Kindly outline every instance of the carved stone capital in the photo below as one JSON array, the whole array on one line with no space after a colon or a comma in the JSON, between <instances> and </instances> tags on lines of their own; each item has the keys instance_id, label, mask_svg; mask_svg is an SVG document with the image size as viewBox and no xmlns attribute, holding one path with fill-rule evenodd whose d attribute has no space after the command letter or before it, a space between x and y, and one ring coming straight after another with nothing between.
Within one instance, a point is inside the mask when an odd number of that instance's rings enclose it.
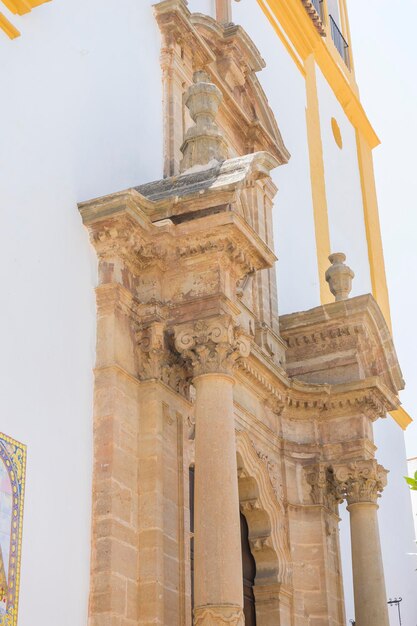
<instances>
[{"instance_id":1,"label":"carved stone capital","mask_svg":"<svg viewBox=\"0 0 417 626\"><path fill-rule=\"evenodd\" d=\"M339 485L335 478L333 469L327 463L320 463L306 468L306 475L307 481L311 487L311 496L314 504L323 506L337 514L338 504L342 502L344 498Z\"/></svg>"},{"instance_id":2,"label":"carved stone capital","mask_svg":"<svg viewBox=\"0 0 417 626\"><path fill-rule=\"evenodd\" d=\"M227 314L219 317L183 324L175 327L175 348L184 359L190 361L194 372L194 376L210 373L219 373L232 374L235 364L241 358L250 355L250 340L233 321Z\"/></svg>"},{"instance_id":3,"label":"carved stone capital","mask_svg":"<svg viewBox=\"0 0 417 626\"><path fill-rule=\"evenodd\" d=\"M244 626L244 615L241 607L229 605L212 605L214 606L197 607L194 611L194 626Z\"/></svg>"},{"instance_id":4,"label":"carved stone capital","mask_svg":"<svg viewBox=\"0 0 417 626\"><path fill-rule=\"evenodd\" d=\"M164 323L158 322L147 325L141 325L137 333L137 341L139 361L139 377L144 380L149 379L161 378L161 368L167 354L165 343L164 330Z\"/></svg>"},{"instance_id":5,"label":"carved stone capital","mask_svg":"<svg viewBox=\"0 0 417 626\"><path fill-rule=\"evenodd\" d=\"M348 505L356 504L361 502L370 503L376 503L387 483L387 471L373 459L334 466L334 475L337 482L339 491L347 501Z\"/></svg>"},{"instance_id":6,"label":"carved stone capital","mask_svg":"<svg viewBox=\"0 0 417 626\"><path fill-rule=\"evenodd\" d=\"M142 324L136 334L138 353L138 375L141 380L160 380L182 395L189 398L191 374L188 364L177 354L171 349L165 329L165 324L162 322L155 322L147 324Z\"/></svg>"}]
</instances>

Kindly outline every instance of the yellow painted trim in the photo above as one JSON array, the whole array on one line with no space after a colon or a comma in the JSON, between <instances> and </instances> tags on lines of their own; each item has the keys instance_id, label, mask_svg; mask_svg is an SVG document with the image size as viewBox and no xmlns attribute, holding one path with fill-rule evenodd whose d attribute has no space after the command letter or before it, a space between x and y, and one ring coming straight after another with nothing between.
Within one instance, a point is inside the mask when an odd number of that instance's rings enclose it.
<instances>
[{"instance_id":1,"label":"yellow painted trim","mask_svg":"<svg viewBox=\"0 0 417 626\"><path fill-rule=\"evenodd\" d=\"M4 14L0 12L0 29L3 30L10 39L14 39L20 36L20 32L11 23L4 15Z\"/></svg>"},{"instance_id":2,"label":"yellow painted trim","mask_svg":"<svg viewBox=\"0 0 417 626\"><path fill-rule=\"evenodd\" d=\"M331 252L327 203L321 129L316 77L316 69L314 56L312 55L305 60L306 76L306 98L307 102L306 115L312 196L317 254L318 274L320 289L320 297L321 303L328 303L333 301L328 285L325 279L325 273L329 266L328 258Z\"/></svg>"},{"instance_id":3,"label":"yellow painted trim","mask_svg":"<svg viewBox=\"0 0 417 626\"><path fill-rule=\"evenodd\" d=\"M390 414L394 419L401 427L405 431L409 425L413 422L413 420L409 414L401 407L400 408L396 410L391 412Z\"/></svg>"},{"instance_id":4,"label":"yellow painted trim","mask_svg":"<svg viewBox=\"0 0 417 626\"><path fill-rule=\"evenodd\" d=\"M357 93L357 88L353 73L349 71L342 61L329 37L325 38L321 37L304 8L300 0L257 0L261 7L264 3L269 9L295 49L300 58L304 61L312 54L348 118L354 126L360 130L371 148L376 147L380 142L359 100Z\"/></svg>"},{"instance_id":5,"label":"yellow painted trim","mask_svg":"<svg viewBox=\"0 0 417 626\"><path fill-rule=\"evenodd\" d=\"M34 8L50 1L51 0L0 0L7 8L10 12L16 15L23 15L29 13ZM20 36L20 32L0 11L0 27L7 35L10 39L14 39Z\"/></svg>"},{"instance_id":6,"label":"yellow painted trim","mask_svg":"<svg viewBox=\"0 0 417 626\"><path fill-rule=\"evenodd\" d=\"M378 207L373 162L372 151L358 129L356 135L358 159L362 192L365 225L368 248L368 254L372 288L372 292L381 309L391 333L392 327L388 289L387 285ZM413 421L409 414L402 407L390 413L393 418L404 431Z\"/></svg>"},{"instance_id":7,"label":"yellow painted trim","mask_svg":"<svg viewBox=\"0 0 417 626\"><path fill-rule=\"evenodd\" d=\"M2 0L3 4L14 14L23 15L30 12L32 8L28 0Z\"/></svg>"},{"instance_id":8,"label":"yellow painted trim","mask_svg":"<svg viewBox=\"0 0 417 626\"><path fill-rule=\"evenodd\" d=\"M43 4L51 0L1 0L6 7L14 14L23 15L30 12L34 8Z\"/></svg>"},{"instance_id":9,"label":"yellow painted trim","mask_svg":"<svg viewBox=\"0 0 417 626\"><path fill-rule=\"evenodd\" d=\"M305 76L306 74L302 59L299 56L285 34L276 18L273 14L270 9L266 4L265 0L257 0L261 8L270 22L281 41L302 75Z\"/></svg>"},{"instance_id":10,"label":"yellow painted trim","mask_svg":"<svg viewBox=\"0 0 417 626\"><path fill-rule=\"evenodd\" d=\"M341 132L339 125L334 117L332 117L331 120L331 127L334 139L336 143L340 150L344 149L343 148L343 140Z\"/></svg>"},{"instance_id":11,"label":"yellow painted trim","mask_svg":"<svg viewBox=\"0 0 417 626\"><path fill-rule=\"evenodd\" d=\"M372 152L361 132L356 129L356 136L358 160L360 175L365 225L368 248L368 253L372 288L372 292L382 311L389 327L392 333L392 328L388 290L387 285L383 250L374 173Z\"/></svg>"}]
</instances>

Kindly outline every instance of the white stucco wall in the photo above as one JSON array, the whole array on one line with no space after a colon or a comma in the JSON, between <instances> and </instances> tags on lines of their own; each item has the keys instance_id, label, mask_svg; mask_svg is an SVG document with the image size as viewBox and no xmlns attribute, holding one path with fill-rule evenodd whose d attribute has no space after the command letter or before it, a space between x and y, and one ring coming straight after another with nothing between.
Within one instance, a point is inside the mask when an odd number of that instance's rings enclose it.
<instances>
[{"instance_id":1,"label":"white stucco wall","mask_svg":"<svg viewBox=\"0 0 417 626\"><path fill-rule=\"evenodd\" d=\"M412 505L414 523L415 533L415 537L417 540L417 491L410 490L410 494ZM417 456L412 458L408 459L407 468L408 466L408 476L414 478L415 474L417 471ZM417 546L416 544L414 552L417 552Z\"/></svg>"},{"instance_id":2,"label":"white stucco wall","mask_svg":"<svg viewBox=\"0 0 417 626\"><path fill-rule=\"evenodd\" d=\"M210 17L215 17L215 0L188 0L188 8L191 12L200 13L212 16Z\"/></svg>"},{"instance_id":3,"label":"white stucco wall","mask_svg":"<svg viewBox=\"0 0 417 626\"><path fill-rule=\"evenodd\" d=\"M95 306L96 262L77 209L77 202L162 176L162 126L159 36L149 0L107 0L55 0L20 18L9 14L2 4L2 11L18 26L23 35L13 42L0 32L0 59L3 89L0 104L2 131L0 146L0 279L2 287L2 323L0 327L0 430L28 445L28 453L19 626L86 626L90 553L92 438L92 371L95 355Z\"/></svg>"},{"instance_id":4,"label":"white stucco wall","mask_svg":"<svg viewBox=\"0 0 417 626\"><path fill-rule=\"evenodd\" d=\"M272 173L279 190L275 201L274 214L274 227L275 247L278 258L277 269L279 309L281 315L311 308L320 304L316 245L315 241L306 122L306 100L305 81L268 21L256 3L243 2L233 5L233 21L243 26L257 46L266 62L266 67L258 76L277 120L285 144L291 155L289 163L278 168Z\"/></svg>"},{"instance_id":5,"label":"white stucco wall","mask_svg":"<svg viewBox=\"0 0 417 626\"><path fill-rule=\"evenodd\" d=\"M347 263L355 271L355 278L353 282L352 296L368 293L372 291L364 216L359 168L358 163L355 131L325 79L319 68L317 68L317 85L319 100L320 118L329 224L331 248L332 252L344 252L347 257ZM341 150L336 143L331 126L332 116L336 119L340 129L343 143Z\"/></svg>"}]
</instances>

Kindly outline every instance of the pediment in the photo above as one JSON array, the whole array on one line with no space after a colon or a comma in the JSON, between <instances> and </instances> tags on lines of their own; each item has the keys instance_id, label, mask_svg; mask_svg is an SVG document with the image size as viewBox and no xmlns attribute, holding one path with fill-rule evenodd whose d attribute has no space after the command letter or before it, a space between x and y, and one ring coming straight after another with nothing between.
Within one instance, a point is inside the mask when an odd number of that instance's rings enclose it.
<instances>
[{"instance_id":1,"label":"pediment","mask_svg":"<svg viewBox=\"0 0 417 626\"><path fill-rule=\"evenodd\" d=\"M162 35L162 63L164 90L165 122L165 176L178 175L182 155L180 150L185 134L192 123L184 104L184 95L192 81L193 73L197 70L204 70L222 93L223 98L216 122L227 141L230 159L257 152L269 152L280 165L288 162L290 155L285 145L276 120L257 74L266 66L257 48L242 27L232 24L224 26L209 16L190 12L183 0L165 0L155 5L156 16Z\"/></svg>"},{"instance_id":2,"label":"pediment","mask_svg":"<svg viewBox=\"0 0 417 626\"><path fill-rule=\"evenodd\" d=\"M242 27L232 24L224 27L211 17L200 14L191 14L190 19L192 24L214 54L215 60L210 66L213 78L224 95L224 108L228 109L229 116L240 118L239 134L245 133L246 145L243 152L268 151L276 157L280 164L286 163L290 159L290 155L285 146L274 115L257 75L265 66L265 62L253 42Z\"/></svg>"}]
</instances>

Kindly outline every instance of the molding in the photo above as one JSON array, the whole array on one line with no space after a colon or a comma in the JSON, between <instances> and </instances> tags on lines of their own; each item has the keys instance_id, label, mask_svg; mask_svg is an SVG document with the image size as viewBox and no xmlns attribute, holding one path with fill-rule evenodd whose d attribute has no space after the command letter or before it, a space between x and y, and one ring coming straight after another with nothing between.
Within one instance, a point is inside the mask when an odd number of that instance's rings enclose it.
<instances>
[{"instance_id":1,"label":"molding","mask_svg":"<svg viewBox=\"0 0 417 626\"><path fill-rule=\"evenodd\" d=\"M0 13L0 29L3 30L10 39L14 39L20 36L20 31L16 28L13 25L4 15L3 13Z\"/></svg>"},{"instance_id":2,"label":"molding","mask_svg":"<svg viewBox=\"0 0 417 626\"><path fill-rule=\"evenodd\" d=\"M403 430L406 430L409 425L413 422L413 420L406 410L401 407L396 410L390 412L391 417L392 417Z\"/></svg>"},{"instance_id":3,"label":"molding","mask_svg":"<svg viewBox=\"0 0 417 626\"><path fill-rule=\"evenodd\" d=\"M238 458L238 468L240 507L248 523L251 548L257 567L257 584L267 581L292 585L292 569L290 548L288 534L288 525L285 514L285 506L279 490L279 485L282 478L280 467L264 451L258 450L248 433L238 430L236 438L236 447ZM274 485L276 481L278 490Z\"/></svg>"},{"instance_id":4,"label":"molding","mask_svg":"<svg viewBox=\"0 0 417 626\"><path fill-rule=\"evenodd\" d=\"M33 9L51 0L2 0L7 9L13 14L21 16L28 13ZM0 29L3 30L10 39L14 39L20 36L20 32L0 11Z\"/></svg>"},{"instance_id":5,"label":"molding","mask_svg":"<svg viewBox=\"0 0 417 626\"><path fill-rule=\"evenodd\" d=\"M6 6L13 14L22 15L31 12L32 9L45 3L51 0L2 0Z\"/></svg>"},{"instance_id":6,"label":"molding","mask_svg":"<svg viewBox=\"0 0 417 626\"><path fill-rule=\"evenodd\" d=\"M242 608L240 606L226 605L209 605L205 606L194 608L194 626L244 626L244 616Z\"/></svg>"},{"instance_id":7,"label":"molding","mask_svg":"<svg viewBox=\"0 0 417 626\"><path fill-rule=\"evenodd\" d=\"M292 376L299 376L302 370L304 374L316 372L329 367L326 359L344 355L350 350L354 350L354 359L367 377L377 376L395 395L405 387L392 338L382 312L372 295L368 294L342 301L320 306L305 312L286 315L280 317L281 334L288 344L287 357L287 368Z\"/></svg>"}]
</instances>

